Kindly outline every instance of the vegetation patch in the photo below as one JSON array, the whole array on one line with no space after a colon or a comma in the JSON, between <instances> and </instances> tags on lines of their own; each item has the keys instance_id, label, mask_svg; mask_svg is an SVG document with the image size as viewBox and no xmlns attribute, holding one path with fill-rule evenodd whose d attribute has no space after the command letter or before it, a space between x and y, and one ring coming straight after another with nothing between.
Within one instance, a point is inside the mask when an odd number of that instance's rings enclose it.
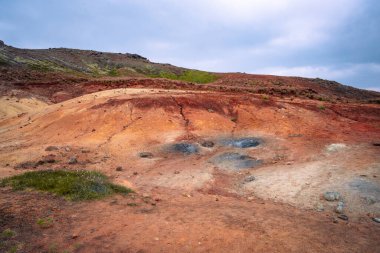
<instances>
[{"instance_id":1,"label":"vegetation patch","mask_svg":"<svg viewBox=\"0 0 380 253\"><path fill-rule=\"evenodd\" d=\"M29 188L52 193L66 198L66 199L75 201L80 200L88 200L99 199L116 193L127 194L132 192L132 190L122 186L113 184L109 181L107 177L101 173L92 171L76 170L78 171L52 170L45 170L43 171L37 171L27 172L23 174L3 179L0 183L1 187L9 186L16 190L23 190Z\"/></svg>"},{"instance_id":2,"label":"vegetation patch","mask_svg":"<svg viewBox=\"0 0 380 253\"><path fill-rule=\"evenodd\" d=\"M119 76L118 70L116 68L112 68L108 71L108 75L111 76L115 76L113 77Z\"/></svg>"},{"instance_id":3,"label":"vegetation patch","mask_svg":"<svg viewBox=\"0 0 380 253\"><path fill-rule=\"evenodd\" d=\"M49 227L53 226L53 222L54 222L52 218L50 217L46 217L48 218L39 218L36 223L42 228L49 228Z\"/></svg>"},{"instance_id":4,"label":"vegetation patch","mask_svg":"<svg viewBox=\"0 0 380 253\"><path fill-rule=\"evenodd\" d=\"M15 236L16 234L14 231L8 228L6 229L1 233L1 237L4 238L11 238Z\"/></svg>"},{"instance_id":5,"label":"vegetation patch","mask_svg":"<svg viewBox=\"0 0 380 253\"><path fill-rule=\"evenodd\" d=\"M191 82L202 84L209 83L216 81L218 78L217 76L211 73L203 71L195 70L187 70L178 75L170 72L162 71L157 74L153 74L149 76L156 78L164 78L174 80L178 80L182 81Z\"/></svg>"}]
</instances>

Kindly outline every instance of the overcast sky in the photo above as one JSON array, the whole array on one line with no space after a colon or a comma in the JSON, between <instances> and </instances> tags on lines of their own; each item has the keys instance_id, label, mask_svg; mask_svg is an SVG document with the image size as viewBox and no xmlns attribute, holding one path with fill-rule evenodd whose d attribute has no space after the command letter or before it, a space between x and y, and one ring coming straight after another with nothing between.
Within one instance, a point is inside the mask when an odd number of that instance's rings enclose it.
<instances>
[{"instance_id":1,"label":"overcast sky","mask_svg":"<svg viewBox=\"0 0 380 253\"><path fill-rule=\"evenodd\" d=\"M65 47L105 51L138 53L153 61L168 63L185 67L220 72L239 72L318 77L334 80L357 87L380 90L380 1L375 0L201 0L38 0L0 0L0 39L9 45L24 48L36 48Z\"/></svg>"}]
</instances>

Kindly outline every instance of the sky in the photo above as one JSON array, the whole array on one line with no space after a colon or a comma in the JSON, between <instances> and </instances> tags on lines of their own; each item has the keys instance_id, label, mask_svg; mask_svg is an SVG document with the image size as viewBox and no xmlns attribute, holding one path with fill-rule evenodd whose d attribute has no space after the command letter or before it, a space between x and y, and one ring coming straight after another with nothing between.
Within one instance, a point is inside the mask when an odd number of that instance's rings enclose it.
<instances>
[{"instance_id":1,"label":"sky","mask_svg":"<svg viewBox=\"0 0 380 253\"><path fill-rule=\"evenodd\" d=\"M203 0L38 0L0 0L0 39L8 45L23 48L40 48L63 47L99 50L99 51L136 53L156 62L166 63L189 68L220 72L241 72L290 76L317 77L336 81L356 87L380 91L380 1L375 0Z\"/></svg>"}]
</instances>

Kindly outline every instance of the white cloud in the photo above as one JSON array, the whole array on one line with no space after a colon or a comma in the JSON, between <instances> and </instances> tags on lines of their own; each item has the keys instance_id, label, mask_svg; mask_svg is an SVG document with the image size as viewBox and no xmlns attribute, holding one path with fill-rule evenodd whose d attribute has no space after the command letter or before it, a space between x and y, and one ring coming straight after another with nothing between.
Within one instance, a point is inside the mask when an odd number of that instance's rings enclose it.
<instances>
[{"instance_id":1,"label":"white cloud","mask_svg":"<svg viewBox=\"0 0 380 253\"><path fill-rule=\"evenodd\" d=\"M380 92L380 87L367 87L369 88L364 88L367 90Z\"/></svg>"},{"instance_id":2,"label":"white cloud","mask_svg":"<svg viewBox=\"0 0 380 253\"><path fill-rule=\"evenodd\" d=\"M318 77L329 79L339 79L351 77L359 74L365 72L363 71L368 71L380 74L380 64L372 63L367 64L351 64L344 66L303 66L289 67L281 66L265 68L257 69L251 72L255 73L268 74L287 76L300 76L313 78Z\"/></svg>"}]
</instances>

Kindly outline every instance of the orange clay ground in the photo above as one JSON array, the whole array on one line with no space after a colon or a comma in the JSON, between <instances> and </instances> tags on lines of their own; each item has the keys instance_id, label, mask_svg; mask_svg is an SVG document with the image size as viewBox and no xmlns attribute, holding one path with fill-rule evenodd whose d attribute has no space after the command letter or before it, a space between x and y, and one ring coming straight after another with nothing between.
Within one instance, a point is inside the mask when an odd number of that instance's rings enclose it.
<instances>
[{"instance_id":1,"label":"orange clay ground","mask_svg":"<svg viewBox=\"0 0 380 253\"><path fill-rule=\"evenodd\" d=\"M227 92L192 90L165 90L154 88L107 89L54 104L50 104L36 98L18 98L3 96L0 100L0 179L28 171L47 169L81 169L102 171L114 182L131 188L136 192L127 196L116 195L102 200L87 202L71 202L48 194L31 191L15 192L8 188L0 188L0 229L12 228L18 234L13 238L22 244L21 252L288 252L380 252L380 225L372 219L380 216L380 105L324 102L299 98L287 98ZM344 210L341 215L335 212L338 201L325 201L323 194L328 191L339 192L344 203ZM260 143L254 147L242 148L230 143L243 138L253 138ZM46 229L35 224L39 218L52 218L52 223ZM36 163L47 159L54 159L54 163ZM78 163L67 163L74 156Z\"/></svg>"}]
</instances>

